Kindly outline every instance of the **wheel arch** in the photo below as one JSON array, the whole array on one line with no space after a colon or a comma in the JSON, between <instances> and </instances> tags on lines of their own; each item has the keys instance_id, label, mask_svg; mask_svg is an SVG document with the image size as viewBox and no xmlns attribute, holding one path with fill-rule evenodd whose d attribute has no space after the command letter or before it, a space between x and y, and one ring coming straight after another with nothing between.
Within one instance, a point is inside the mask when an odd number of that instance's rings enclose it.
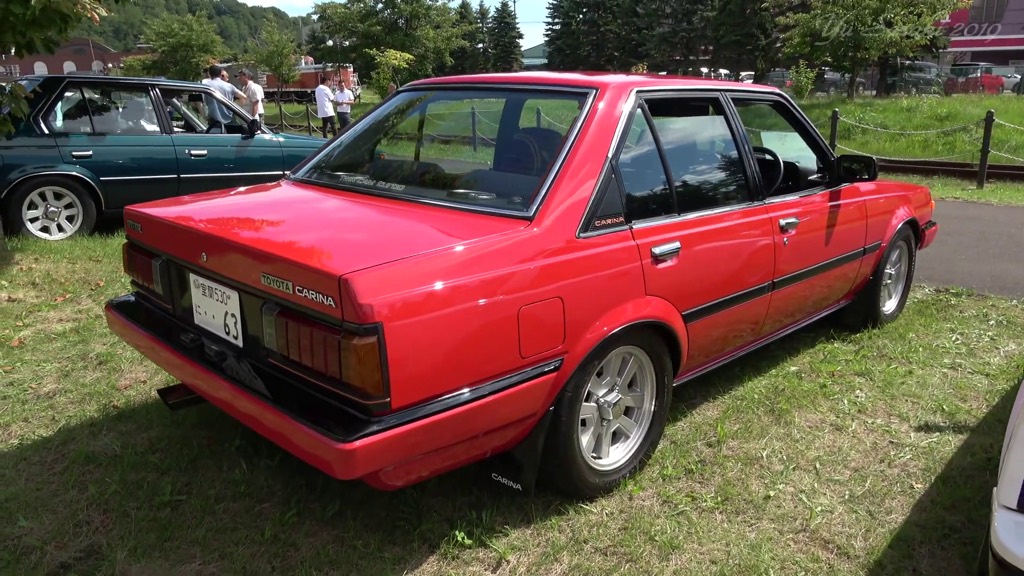
<instances>
[{"instance_id":1,"label":"wheel arch","mask_svg":"<svg viewBox=\"0 0 1024 576\"><path fill-rule=\"evenodd\" d=\"M4 203L10 195L21 186L29 183L36 178L49 176L69 178L83 184L91 200L95 203L98 212L106 211L106 202L97 178L92 174L80 169L68 167L55 168L35 171L24 174L12 174L4 185L3 190L0 194L0 204Z\"/></svg>"},{"instance_id":2,"label":"wheel arch","mask_svg":"<svg viewBox=\"0 0 1024 576\"><path fill-rule=\"evenodd\" d=\"M670 302L660 298L647 296L628 302L607 311L577 338L574 339L568 348L571 352L565 357L563 365L564 375L559 379L550 399L552 403L575 372L603 342L626 331L642 329L650 330L665 343L669 351L673 369L672 379L675 380L685 363L688 346L687 332L680 313Z\"/></svg>"}]
</instances>

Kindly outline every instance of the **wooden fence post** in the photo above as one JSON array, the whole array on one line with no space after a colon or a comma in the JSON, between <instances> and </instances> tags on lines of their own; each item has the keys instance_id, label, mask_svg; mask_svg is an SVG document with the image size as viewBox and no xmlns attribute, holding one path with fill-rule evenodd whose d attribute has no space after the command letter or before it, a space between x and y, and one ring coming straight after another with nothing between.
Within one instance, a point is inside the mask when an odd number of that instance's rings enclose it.
<instances>
[{"instance_id":1,"label":"wooden fence post","mask_svg":"<svg viewBox=\"0 0 1024 576\"><path fill-rule=\"evenodd\" d=\"M994 110L989 110L986 114L984 121L984 126L982 144L980 152L977 180L977 189L983 189L987 178L987 172L991 147L991 141L992 131L995 120L995 114Z\"/></svg>"}]
</instances>

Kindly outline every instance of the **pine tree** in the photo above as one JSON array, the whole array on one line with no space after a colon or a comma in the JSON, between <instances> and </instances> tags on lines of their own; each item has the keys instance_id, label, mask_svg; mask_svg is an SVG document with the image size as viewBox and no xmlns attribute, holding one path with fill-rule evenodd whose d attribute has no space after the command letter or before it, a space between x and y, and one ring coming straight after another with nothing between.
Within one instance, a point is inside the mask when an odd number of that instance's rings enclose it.
<instances>
[{"instance_id":1,"label":"pine tree","mask_svg":"<svg viewBox=\"0 0 1024 576\"><path fill-rule=\"evenodd\" d=\"M509 0L501 0L490 21L489 34L489 43L491 50L491 61L493 70L499 72L509 72L523 70L522 49L520 41L524 37L518 26L517 20Z\"/></svg>"},{"instance_id":2,"label":"pine tree","mask_svg":"<svg viewBox=\"0 0 1024 576\"><path fill-rule=\"evenodd\" d=\"M490 34L491 10L484 2L484 0L479 0L476 11L476 18L478 26L479 44L481 47L479 53L479 71L484 72L492 71L492 52Z\"/></svg>"},{"instance_id":3,"label":"pine tree","mask_svg":"<svg viewBox=\"0 0 1024 576\"><path fill-rule=\"evenodd\" d=\"M575 10L577 2L573 0L551 0L547 6L547 18L544 35L547 52L547 67L553 70L572 70L579 67L580 39L576 31L579 14Z\"/></svg>"},{"instance_id":4,"label":"pine tree","mask_svg":"<svg viewBox=\"0 0 1024 576\"><path fill-rule=\"evenodd\" d=\"M461 31L461 38L466 44L455 50L452 55L453 63L449 71L452 74L472 74L489 70L491 64L482 57L485 39L485 31L480 23L477 12L470 0L462 0L456 9L457 25Z\"/></svg>"}]
</instances>

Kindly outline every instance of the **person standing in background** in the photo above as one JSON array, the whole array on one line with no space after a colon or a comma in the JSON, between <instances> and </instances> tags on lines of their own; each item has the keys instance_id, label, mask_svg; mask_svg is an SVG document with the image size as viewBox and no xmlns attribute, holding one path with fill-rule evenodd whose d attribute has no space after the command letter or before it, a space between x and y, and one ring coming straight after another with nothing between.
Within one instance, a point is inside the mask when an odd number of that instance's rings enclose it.
<instances>
[{"instance_id":1,"label":"person standing in background","mask_svg":"<svg viewBox=\"0 0 1024 576\"><path fill-rule=\"evenodd\" d=\"M343 130L352 122L351 117L351 106L354 102L354 96L350 89L350 80L344 80L340 90L335 94L334 99L337 106L340 129Z\"/></svg>"},{"instance_id":2,"label":"person standing in background","mask_svg":"<svg viewBox=\"0 0 1024 576\"><path fill-rule=\"evenodd\" d=\"M315 92L315 96L317 107L317 115L321 121L321 130L323 138L327 138L328 125L330 127L332 137L337 136L337 128L335 116L335 111L332 105L334 95L328 85L328 79L326 75L321 75L320 79L320 83Z\"/></svg>"},{"instance_id":3,"label":"person standing in background","mask_svg":"<svg viewBox=\"0 0 1024 576\"><path fill-rule=\"evenodd\" d=\"M213 98L208 96L204 98L208 124L207 133L220 134L225 133L225 125L232 120L233 115L230 109ZM223 69L213 64L208 70L209 81L207 85L224 97L228 102L237 97L243 98L246 96L234 86L223 80Z\"/></svg>"},{"instance_id":4,"label":"person standing in background","mask_svg":"<svg viewBox=\"0 0 1024 576\"><path fill-rule=\"evenodd\" d=\"M242 91L245 95L248 101L249 111L252 116L259 119L261 124L263 124L265 111L263 102L264 100L264 91L261 85L256 82L251 71L243 69L235 77L241 79L242 87Z\"/></svg>"}]
</instances>

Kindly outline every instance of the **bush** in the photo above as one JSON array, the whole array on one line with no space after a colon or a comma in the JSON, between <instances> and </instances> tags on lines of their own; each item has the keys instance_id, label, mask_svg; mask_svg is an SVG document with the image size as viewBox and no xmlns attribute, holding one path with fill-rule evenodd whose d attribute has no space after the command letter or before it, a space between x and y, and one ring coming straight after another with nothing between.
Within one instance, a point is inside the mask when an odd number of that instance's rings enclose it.
<instances>
[{"instance_id":1,"label":"bush","mask_svg":"<svg viewBox=\"0 0 1024 576\"><path fill-rule=\"evenodd\" d=\"M790 70L793 91L795 96L799 99L804 99L813 91L816 73L814 69L808 67L805 61L801 60L793 67Z\"/></svg>"}]
</instances>

